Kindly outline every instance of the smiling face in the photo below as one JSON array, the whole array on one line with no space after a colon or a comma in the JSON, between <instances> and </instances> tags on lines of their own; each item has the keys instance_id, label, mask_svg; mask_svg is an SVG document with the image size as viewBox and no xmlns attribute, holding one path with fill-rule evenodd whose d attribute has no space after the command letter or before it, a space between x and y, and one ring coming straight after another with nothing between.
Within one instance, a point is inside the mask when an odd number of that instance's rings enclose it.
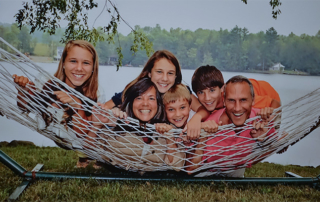
<instances>
[{"instance_id":1,"label":"smiling face","mask_svg":"<svg viewBox=\"0 0 320 202\"><path fill-rule=\"evenodd\" d=\"M174 125L179 128L183 128L186 124L189 117L190 107L189 102L185 99L181 98L173 102L171 102L165 105L165 108L167 116L167 120Z\"/></svg>"},{"instance_id":2,"label":"smiling face","mask_svg":"<svg viewBox=\"0 0 320 202\"><path fill-rule=\"evenodd\" d=\"M154 64L153 68L151 70L151 74L150 72L148 76L152 79L150 80L157 86L158 90L160 93L164 93L166 92L174 85L176 76L176 69L174 65L168 60L166 58L162 58L157 61Z\"/></svg>"},{"instance_id":3,"label":"smiling face","mask_svg":"<svg viewBox=\"0 0 320 202\"><path fill-rule=\"evenodd\" d=\"M66 77L66 84L73 88L83 85L90 77L92 74L94 62L93 61L93 55L86 49L78 46L74 46L69 49L63 65L64 65L64 70Z\"/></svg>"},{"instance_id":4,"label":"smiling face","mask_svg":"<svg viewBox=\"0 0 320 202\"><path fill-rule=\"evenodd\" d=\"M245 82L240 82L242 83L229 83L226 85L225 96L225 105L226 109L225 110L227 115L234 125L238 126L242 126L245 122L250 116L251 110L254 103L251 93L249 84Z\"/></svg>"},{"instance_id":5,"label":"smiling face","mask_svg":"<svg viewBox=\"0 0 320 202\"><path fill-rule=\"evenodd\" d=\"M150 121L156 114L157 112L157 108L156 91L155 87L152 86L146 91L142 94L134 99L132 106L132 110L135 117L141 121L146 122Z\"/></svg>"},{"instance_id":6,"label":"smiling face","mask_svg":"<svg viewBox=\"0 0 320 202\"><path fill-rule=\"evenodd\" d=\"M217 105L220 109L223 105L222 98L222 88L219 88L217 85L216 87L212 87L201 90L196 93L198 97L199 102L210 112L214 111L217 107Z\"/></svg>"}]
</instances>

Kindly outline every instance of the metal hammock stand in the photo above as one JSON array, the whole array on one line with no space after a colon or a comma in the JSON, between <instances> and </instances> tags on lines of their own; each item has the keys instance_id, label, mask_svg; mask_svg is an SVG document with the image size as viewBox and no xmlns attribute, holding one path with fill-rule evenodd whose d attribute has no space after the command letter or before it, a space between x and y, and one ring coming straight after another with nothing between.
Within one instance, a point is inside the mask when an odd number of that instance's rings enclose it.
<instances>
[{"instance_id":1,"label":"metal hammock stand","mask_svg":"<svg viewBox=\"0 0 320 202\"><path fill-rule=\"evenodd\" d=\"M87 175L83 175L75 173L47 172L40 172L44 164L37 164L32 171L28 171L2 151L0 149L0 161L17 175L23 178L22 182L10 196L8 200L16 200L31 182L38 180L47 180L80 179L89 179L109 181L146 181L161 182L170 181L202 183L217 183L246 184L276 185L278 184L293 185L308 185L318 189L320 188L320 174L316 177L302 177L291 172L285 172L287 177L270 178L272 177L264 178L220 178L214 177L198 178L188 175L184 172L167 171L147 172L141 175L139 173L127 171L113 167L112 174L100 175L91 174Z\"/></svg>"}]
</instances>

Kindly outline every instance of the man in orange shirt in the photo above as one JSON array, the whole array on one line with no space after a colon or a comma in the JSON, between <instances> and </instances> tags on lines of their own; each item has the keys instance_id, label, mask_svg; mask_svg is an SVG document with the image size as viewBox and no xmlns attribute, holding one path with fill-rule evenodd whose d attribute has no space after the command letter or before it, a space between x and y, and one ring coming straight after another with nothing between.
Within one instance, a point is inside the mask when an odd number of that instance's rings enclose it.
<instances>
[{"instance_id":1,"label":"man in orange shirt","mask_svg":"<svg viewBox=\"0 0 320 202\"><path fill-rule=\"evenodd\" d=\"M221 71L216 68L217 67L206 65L208 66L202 66L195 70L194 74L192 78L192 89L196 94L200 102L210 113L215 110L220 109L224 107L223 102L223 92L224 80ZM253 79L249 79L253 86L254 92L256 96L254 102L253 108L261 109L266 107L277 108L281 106L280 98L278 93L276 91L268 82L264 81L260 81Z\"/></svg>"},{"instance_id":2,"label":"man in orange shirt","mask_svg":"<svg viewBox=\"0 0 320 202\"><path fill-rule=\"evenodd\" d=\"M278 93L277 92L268 82L260 80L259 81L254 79L249 79L253 86L255 94L255 103L253 107L261 109L261 108L268 107L277 108L281 106L280 98Z\"/></svg>"},{"instance_id":3,"label":"man in orange shirt","mask_svg":"<svg viewBox=\"0 0 320 202\"><path fill-rule=\"evenodd\" d=\"M224 88L224 79L222 73L214 66L208 66L202 66L196 69L193 75L192 80L192 89L196 94L200 103L206 108L208 112L208 116L214 111L219 109L224 108L224 98L223 94ZM254 92L256 96L253 107L262 110L256 115L260 115L264 119L270 115L270 111L281 106L280 98L278 93L276 91L268 82L264 81L258 81L253 79L249 79L253 86ZM192 133L188 133L187 135L190 140L198 139L200 135L200 127L196 128L193 128ZM200 121L196 113L188 123L184 131L190 126L196 125Z\"/></svg>"}]
</instances>

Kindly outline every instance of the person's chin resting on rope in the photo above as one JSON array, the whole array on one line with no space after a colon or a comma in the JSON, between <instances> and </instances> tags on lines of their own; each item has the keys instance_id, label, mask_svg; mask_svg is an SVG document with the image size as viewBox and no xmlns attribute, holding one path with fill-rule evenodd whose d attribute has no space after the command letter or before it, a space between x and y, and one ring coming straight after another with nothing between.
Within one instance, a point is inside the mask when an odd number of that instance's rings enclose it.
<instances>
[{"instance_id":1,"label":"person's chin resting on rope","mask_svg":"<svg viewBox=\"0 0 320 202\"><path fill-rule=\"evenodd\" d=\"M274 108L267 107L260 110L256 109L253 108L254 102L254 91L251 82L246 78L242 76L234 76L226 83L224 91L224 100L225 108L215 111L209 116L207 120L213 120L216 122L222 122L222 126L233 123L240 130L221 131L213 136L208 136L206 142L206 148L198 151L197 161L192 162L195 165L186 168L189 173L204 164L212 162L216 166L215 160L218 163L225 163L228 161L232 161L235 159L241 159L252 152L249 146L245 151L243 147L246 145L254 144L258 141L263 141L267 135L274 132L273 127L270 131L265 127L271 117ZM252 128L243 130L244 124L247 119L257 116L259 111L260 111L259 115L261 115L262 121L260 122L253 121ZM228 173L226 176L231 177L243 177L244 175L245 168L240 169ZM241 161L239 162L232 162L237 166L241 166L245 164L250 166L250 163ZM243 146L237 150L234 148L230 149L232 145ZM215 169L211 172L220 172L219 170ZM221 162L220 158L224 158L223 162ZM198 157L202 155L202 159ZM228 147L230 148L228 149L224 149ZM241 152L243 153L236 153Z\"/></svg>"},{"instance_id":2,"label":"person's chin resting on rope","mask_svg":"<svg viewBox=\"0 0 320 202\"><path fill-rule=\"evenodd\" d=\"M89 42L81 40L72 40L67 43L63 51L58 68L54 76L64 82L70 87L75 89L85 96L96 102L98 101L98 56L96 50ZM59 86L53 87L53 81L48 81L43 87L43 91L54 91L52 96L49 92L49 95L52 99L46 97L42 98L47 102L42 104L46 107L48 102L54 107L62 109L66 109L67 104L71 106L71 110L66 110L67 114L66 115L71 120L78 119L76 120L84 123L83 119L87 119L87 117L91 115L80 108L82 103L80 99L68 92L63 86ZM32 97L36 94L34 82L29 81L28 77L13 75L14 82L20 86L18 99L19 99L18 106L24 110L27 104L24 100L24 95ZM77 164L78 167L85 167L88 163L88 158L83 153L78 153L79 157L79 160ZM78 128L73 128L72 125L67 125L79 133L83 132ZM56 142L61 147L67 149L63 144ZM40 92L39 96L43 97ZM24 90L24 94L20 90ZM51 100L57 101L55 103Z\"/></svg>"}]
</instances>

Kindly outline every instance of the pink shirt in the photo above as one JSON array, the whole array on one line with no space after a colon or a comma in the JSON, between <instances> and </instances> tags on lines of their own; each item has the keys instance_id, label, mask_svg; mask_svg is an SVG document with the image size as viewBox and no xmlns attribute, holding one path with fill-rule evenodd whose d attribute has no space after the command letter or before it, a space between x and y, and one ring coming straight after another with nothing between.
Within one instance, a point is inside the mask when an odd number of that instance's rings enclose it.
<instances>
[{"instance_id":1,"label":"pink shirt","mask_svg":"<svg viewBox=\"0 0 320 202\"><path fill-rule=\"evenodd\" d=\"M250 134L252 127L246 127L241 133L237 134L232 130L225 130L212 136L208 138L207 143L206 141L207 146L204 152L203 159L202 157L203 162L207 162L218 161L217 163L227 163L234 166L241 165L247 163L241 159L251 153L252 153L252 144L257 143ZM209 116L206 120L213 120L218 123L222 114L225 110L225 108L218 110ZM261 109L256 109L252 108L250 118L255 117L260 110ZM249 163L248 167L251 167L251 163Z\"/></svg>"}]
</instances>

